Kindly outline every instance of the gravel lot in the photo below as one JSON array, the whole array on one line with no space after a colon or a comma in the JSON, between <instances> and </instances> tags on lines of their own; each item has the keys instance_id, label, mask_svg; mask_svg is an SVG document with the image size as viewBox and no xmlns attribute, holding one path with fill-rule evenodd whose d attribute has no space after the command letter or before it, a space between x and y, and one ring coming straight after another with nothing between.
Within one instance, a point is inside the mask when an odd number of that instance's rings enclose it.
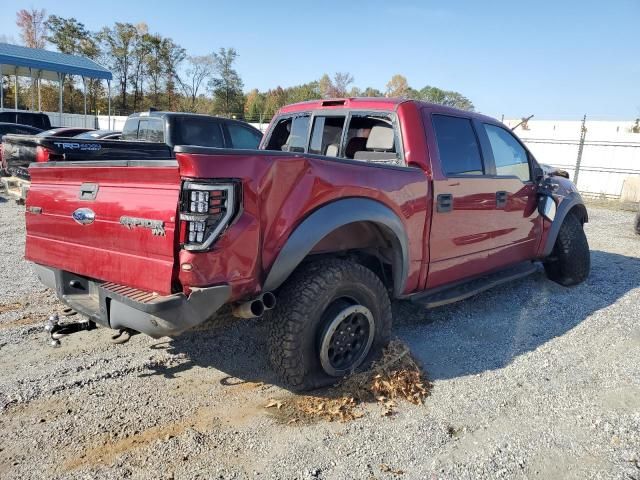
<instances>
[{"instance_id":1,"label":"gravel lot","mask_svg":"<svg viewBox=\"0 0 640 480\"><path fill-rule=\"evenodd\" d=\"M63 308L38 282L23 259L23 208L0 198L0 478L325 478L453 478L595 478L640 479L640 239L631 232L633 213L592 208L587 231L592 252L592 274L586 283L570 290L547 281L542 271L514 284L429 312L396 303L395 334L406 341L433 379L433 390L424 407L401 403L395 416L382 417L379 405L365 405L365 417L348 423L319 422L287 424L275 409L264 408L271 399L288 399L292 394L279 387L267 364L264 325L259 321L226 321L171 340L136 336L126 345L111 345L105 328L65 338L59 350L48 347L41 325L48 315Z\"/></svg>"}]
</instances>

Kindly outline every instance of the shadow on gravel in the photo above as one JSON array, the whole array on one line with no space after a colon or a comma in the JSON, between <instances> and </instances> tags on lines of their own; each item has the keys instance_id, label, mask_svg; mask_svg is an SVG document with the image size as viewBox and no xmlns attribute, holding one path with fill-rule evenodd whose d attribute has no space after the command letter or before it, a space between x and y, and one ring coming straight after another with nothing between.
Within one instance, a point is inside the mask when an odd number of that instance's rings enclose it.
<instances>
[{"instance_id":1,"label":"shadow on gravel","mask_svg":"<svg viewBox=\"0 0 640 480\"><path fill-rule=\"evenodd\" d=\"M591 276L582 284L571 288L563 287L547 279L542 268L538 272L523 280L478 295L465 301L436 309L426 313L429 324L421 324L398 314L394 319L397 334L410 345L412 352L423 364L432 380L454 378L506 367L517 356L535 349L556 337L561 336L575 327L596 311L609 307L631 290L640 286L640 258L621 255L600 251L591 251Z\"/></svg>"},{"instance_id":2,"label":"shadow on gravel","mask_svg":"<svg viewBox=\"0 0 640 480\"><path fill-rule=\"evenodd\" d=\"M395 302L394 307L394 333L409 345L414 356L422 362L431 380L444 379L475 374L504 367L521 354L534 350L548 341L569 331L594 312L614 304L619 298L640 285L640 259L601 251L591 251L592 265L591 275L585 283L572 288L563 287L547 280L542 269L525 279L478 295L465 301L428 311L407 302ZM236 385L240 382L264 382L282 386L269 365L266 343L267 330L263 320L236 320L225 317L214 325L189 332L156 347L168 349L171 353L183 355L187 361L175 367L157 366L153 374L172 378L175 374L195 366L217 369L226 375L219 381L223 385Z\"/></svg>"}]
</instances>

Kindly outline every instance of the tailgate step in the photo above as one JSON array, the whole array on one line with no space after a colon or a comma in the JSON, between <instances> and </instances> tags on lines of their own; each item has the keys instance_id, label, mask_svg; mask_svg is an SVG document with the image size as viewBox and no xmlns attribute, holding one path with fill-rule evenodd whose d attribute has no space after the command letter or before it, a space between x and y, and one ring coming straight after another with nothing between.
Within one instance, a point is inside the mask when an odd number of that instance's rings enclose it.
<instances>
[{"instance_id":1,"label":"tailgate step","mask_svg":"<svg viewBox=\"0 0 640 480\"><path fill-rule=\"evenodd\" d=\"M463 300L494 287L529 275L535 272L537 269L536 265L530 262L526 262L516 266L477 278L472 279L460 284L442 288L438 288L426 291L411 297L410 300L427 308L433 308Z\"/></svg>"}]
</instances>

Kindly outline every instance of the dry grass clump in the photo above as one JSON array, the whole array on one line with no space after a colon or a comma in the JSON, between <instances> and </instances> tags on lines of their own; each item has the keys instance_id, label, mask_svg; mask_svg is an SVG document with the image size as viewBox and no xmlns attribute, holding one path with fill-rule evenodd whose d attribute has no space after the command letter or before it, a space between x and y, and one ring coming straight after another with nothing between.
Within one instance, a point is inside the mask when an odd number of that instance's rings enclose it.
<instances>
[{"instance_id":1,"label":"dry grass clump","mask_svg":"<svg viewBox=\"0 0 640 480\"><path fill-rule=\"evenodd\" d=\"M430 392L431 385L407 346L399 340L394 340L384 349L382 357L371 365L369 370L354 374L346 378L320 396L307 395L283 401L272 400L266 407L276 409L287 423L308 422L320 419L345 422L362 417L364 413L360 407L364 403L378 403L382 408L382 416L388 416L393 414L399 400L404 400L417 405L422 404Z\"/></svg>"}]
</instances>

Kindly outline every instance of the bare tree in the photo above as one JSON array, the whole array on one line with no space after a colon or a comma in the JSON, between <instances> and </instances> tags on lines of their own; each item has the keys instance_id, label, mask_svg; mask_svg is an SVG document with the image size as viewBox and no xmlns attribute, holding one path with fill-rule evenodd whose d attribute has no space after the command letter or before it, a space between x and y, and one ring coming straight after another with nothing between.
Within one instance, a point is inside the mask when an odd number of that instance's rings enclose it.
<instances>
[{"instance_id":1,"label":"bare tree","mask_svg":"<svg viewBox=\"0 0 640 480\"><path fill-rule=\"evenodd\" d=\"M32 48L44 48L46 44L47 31L46 18L46 10L31 8L30 10L22 9L17 12L16 17L16 24L20 30L20 36L25 46Z\"/></svg>"},{"instance_id":2,"label":"bare tree","mask_svg":"<svg viewBox=\"0 0 640 480\"><path fill-rule=\"evenodd\" d=\"M188 56L187 61L188 65L183 79L178 78L185 95L189 100L188 110L195 111L197 99L207 81L214 74L215 62L214 58L212 54L201 56Z\"/></svg>"},{"instance_id":3,"label":"bare tree","mask_svg":"<svg viewBox=\"0 0 640 480\"><path fill-rule=\"evenodd\" d=\"M337 97L343 97L347 96L348 90L349 85L354 82L354 77L350 73L344 72L338 72L334 74L333 83L333 92L332 96Z\"/></svg>"}]
</instances>

